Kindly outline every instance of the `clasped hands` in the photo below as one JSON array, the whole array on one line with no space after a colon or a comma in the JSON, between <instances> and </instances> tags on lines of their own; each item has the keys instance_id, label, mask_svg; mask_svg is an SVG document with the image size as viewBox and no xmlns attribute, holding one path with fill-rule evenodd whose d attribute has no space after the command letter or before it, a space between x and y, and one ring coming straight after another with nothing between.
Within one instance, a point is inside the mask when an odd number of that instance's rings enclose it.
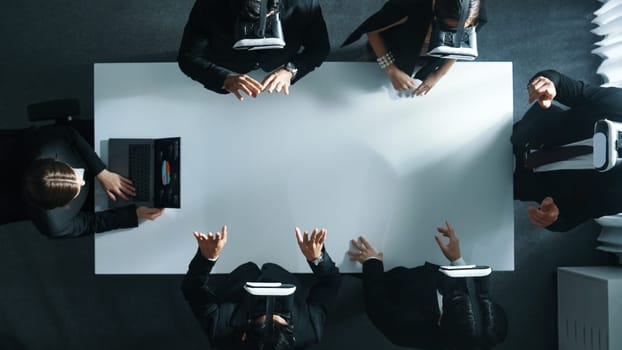
<instances>
[{"instance_id":1,"label":"clasped hands","mask_svg":"<svg viewBox=\"0 0 622 350\"><path fill-rule=\"evenodd\" d=\"M450 240L446 244L440 236L434 236L437 243L444 256L451 262L457 260L462 257L461 255L459 242L452 225L445 221L445 227L437 227L437 231ZM359 252L348 251L348 254L351 260L362 263L371 258L382 260L383 258L383 253L376 251L366 239L362 235L356 240L351 240L351 243Z\"/></svg>"},{"instance_id":2,"label":"clasped hands","mask_svg":"<svg viewBox=\"0 0 622 350\"><path fill-rule=\"evenodd\" d=\"M327 233L327 229L314 229L310 234L305 230L303 234L297 226L295 229L295 233L298 245L302 253L308 261L312 261L320 257L321 257L323 248ZM214 260L218 258L227 241L227 227L226 225L222 227L220 232L213 233L209 232L206 234L199 232L192 232L195 238L202 256L207 259Z\"/></svg>"},{"instance_id":3,"label":"clasped hands","mask_svg":"<svg viewBox=\"0 0 622 350\"><path fill-rule=\"evenodd\" d=\"M289 95L289 88L291 84L292 74L291 72L283 68L279 68L265 77L261 83L246 74L228 74L223 84L224 89L235 95L238 100L242 101L243 97L242 92L248 96L257 97L261 92L266 91L270 93L283 91L287 95Z\"/></svg>"},{"instance_id":4,"label":"clasped hands","mask_svg":"<svg viewBox=\"0 0 622 350\"><path fill-rule=\"evenodd\" d=\"M424 96L433 88L443 75L438 70L428 75L424 81L419 86L415 87L415 82L413 78L395 66L391 65L385 69L394 89L398 91L408 91L412 90L411 96Z\"/></svg>"}]
</instances>

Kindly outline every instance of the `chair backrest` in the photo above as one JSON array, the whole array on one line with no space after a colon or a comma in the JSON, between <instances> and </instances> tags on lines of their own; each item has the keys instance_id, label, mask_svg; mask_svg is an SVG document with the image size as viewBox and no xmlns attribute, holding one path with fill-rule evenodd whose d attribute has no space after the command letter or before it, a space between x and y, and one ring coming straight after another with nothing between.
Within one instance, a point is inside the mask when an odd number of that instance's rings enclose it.
<instances>
[{"instance_id":1,"label":"chair backrest","mask_svg":"<svg viewBox=\"0 0 622 350\"><path fill-rule=\"evenodd\" d=\"M28 117L30 121L60 120L71 120L71 118L80 114L80 102L76 99L59 99L55 100L49 100L31 104L27 106Z\"/></svg>"}]
</instances>

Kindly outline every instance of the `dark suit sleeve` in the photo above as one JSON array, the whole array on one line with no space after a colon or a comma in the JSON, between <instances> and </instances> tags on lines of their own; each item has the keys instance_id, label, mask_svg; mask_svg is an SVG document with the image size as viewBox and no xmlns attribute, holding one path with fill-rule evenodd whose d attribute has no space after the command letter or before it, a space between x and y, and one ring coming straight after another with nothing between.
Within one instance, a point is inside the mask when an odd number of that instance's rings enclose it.
<instances>
[{"instance_id":1,"label":"dark suit sleeve","mask_svg":"<svg viewBox=\"0 0 622 350\"><path fill-rule=\"evenodd\" d=\"M315 343L319 343L322 338L324 326L328 311L332 306L336 300L338 291L341 281L341 276L337 267L327 252L323 248L323 260L317 266L311 262L308 263L314 274L316 281L310 291L307 298L307 303L309 310L309 316L315 332Z\"/></svg>"},{"instance_id":2,"label":"dark suit sleeve","mask_svg":"<svg viewBox=\"0 0 622 350\"><path fill-rule=\"evenodd\" d=\"M209 11L207 1L197 0L190 14L189 19L185 27L181 44L178 55L178 64L181 70L189 77L203 84L206 88L215 92L224 94L228 93L223 87L224 80L228 74L235 73L210 61L206 56L207 53L210 49L210 41L215 33L211 32L208 14Z\"/></svg>"},{"instance_id":3,"label":"dark suit sleeve","mask_svg":"<svg viewBox=\"0 0 622 350\"><path fill-rule=\"evenodd\" d=\"M139 224L136 214L136 205L130 205L124 207L112 209L96 213L80 211L72 217L65 218L63 212L64 208L59 208L48 211L36 208L32 209L33 213L31 215L32 221L39 231L50 238L71 238L115 229L135 227Z\"/></svg>"},{"instance_id":4,"label":"dark suit sleeve","mask_svg":"<svg viewBox=\"0 0 622 350\"><path fill-rule=\"evenodd\" d=\"M530 80L530 82L539 76L543 76L549 79L554 83L556 90L556 95L555 100L569 107L575 107L583 105L587 103L593 103L598 104L603 97L607 98L610 94L603 93L609 88L603 88L596 86L592 86L583 82L584 81L575 80L554 70L547 70L536 73ZM617 96L622 98L622 95Z\"/></svg>"},{"instance_id":5,"label":"dark suit sleeve","mask_svg":"<svg viewBox=\"0 0 622 350\"><path fill-rule=\"evenodd\" d=\"M194 315L199 322L206 333L210 342L214 341L218 333L217 327L219 316L219 306L217 296L212 292L208 286L209 276L215 262L204 258L198 249L197 252L189 265L189 268L183 280L181 288L184 296L190 307Z\"/></svg>"},{"instance_id":6,"label":"dark suit sleeve","mask_svg":"<svg viewBox=\"0 0 622 350\"><path fill-rule=\"evenodd\" d=\"M330 44L325 21L323 17L320 5L318 0L314 0L310 2L310 8L305 12L310 17L310 21L302 37L302 42L303 50L290 60L296 66L298 70L297 74L292 83L294 83L316 68L319 67L329 54L330 48Z\"/></svg>"},{"instance_id":7,"label":"dark suit sleeve","mask_svg":"<svg viewBox=\"0 0 622 350\"><path fill-rule=\"evenodd\" d=\"M369 259L363 263L363 288L366 311L371 321L380 329L399 329L402 318L396 316L401 314L401 306L393 303L388 296L384 280L384 269L383 262L378 259Z\"/></svg>"},{"instance_id":8,"label":"dark suit sleeve","mask_svg":"<svg viewBox=\"0 0 622 350\"><path fill-rule=\"evenodd\" d=\"M73 128L67 127L67 136L70 144L78 153L87 165L88 169L92 176L96 175L106 168L106 166L93 149L79 133Z\"/></svg>"}]
</instances>

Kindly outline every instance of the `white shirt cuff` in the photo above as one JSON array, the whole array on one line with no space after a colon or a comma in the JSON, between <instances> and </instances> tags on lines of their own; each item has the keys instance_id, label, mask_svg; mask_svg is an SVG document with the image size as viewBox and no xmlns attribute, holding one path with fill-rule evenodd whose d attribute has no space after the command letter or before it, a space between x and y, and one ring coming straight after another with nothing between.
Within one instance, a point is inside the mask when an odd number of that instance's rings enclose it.
<instances>
[{"instance_id":1,"label":"white shirt cuff","mask_svg":"<svg viewBox=\"0 0 622 350\"><path fill-rule=\"evenodd\" d=\"M460 258L459 258L455 260L450 262L450 265L453 266L462 266L467 265L465 261L461 256Z\"/></svg>"}]
</instances>

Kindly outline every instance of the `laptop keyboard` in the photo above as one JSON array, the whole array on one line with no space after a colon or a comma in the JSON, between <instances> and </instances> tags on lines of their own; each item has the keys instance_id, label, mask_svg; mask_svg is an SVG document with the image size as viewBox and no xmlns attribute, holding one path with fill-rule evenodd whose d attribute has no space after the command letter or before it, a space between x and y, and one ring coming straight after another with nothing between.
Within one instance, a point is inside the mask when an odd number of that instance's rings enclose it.
<instances>
[{"instance_id":1,"label":"laptop keyboard","mask_svg":"<svg viewBox=\"0 0 622 350\"><path fill-rule=\"evenodd\" d=\"M136 190L136 196L132 199L135 201L150 201L150 186L149 182L151 169L150 167L151 145L149 144L135 144L133 145L129 145L129 176Z\"/></svg>"}]
</instances>

